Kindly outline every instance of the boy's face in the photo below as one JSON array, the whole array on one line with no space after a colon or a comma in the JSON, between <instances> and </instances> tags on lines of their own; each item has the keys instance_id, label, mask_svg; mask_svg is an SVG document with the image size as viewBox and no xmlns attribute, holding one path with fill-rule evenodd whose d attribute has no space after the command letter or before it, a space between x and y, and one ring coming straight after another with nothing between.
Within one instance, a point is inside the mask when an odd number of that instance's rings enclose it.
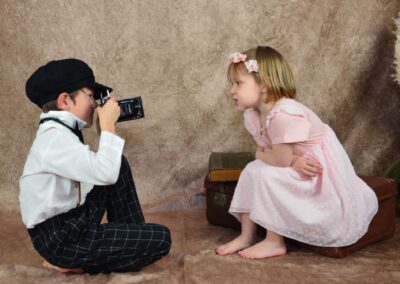
<instances>
[{"instance_id":1,"label":"boy's face","mask_svg":"<svg viewBox=\"0 0 400 284\"><path fill-rule=\"evenodd\" d=\"M94 95L92 90L88 88L82 88L75 97L75 103L71 101L72 102L68 107L68 111L83 120L87 123L85 127L85 128L89 128L92 126L93 122L93 116L95 108L97 108L98 105L94 98Z\"/></svg>"},{"instance_id":2,"label":"boy's face","mask_svg":"<svg viewBox=\"0 0 400 284\"><path fill-rule=\"evenodd\" d=\"M236 77L237 77L229 92L233 97L236 106L239 110L243 111L249 108L256 108L259 106L260 102L262 89L259 83L255 79L252 75L244 72L239 72Z\"/></svg>"}]
</instances>

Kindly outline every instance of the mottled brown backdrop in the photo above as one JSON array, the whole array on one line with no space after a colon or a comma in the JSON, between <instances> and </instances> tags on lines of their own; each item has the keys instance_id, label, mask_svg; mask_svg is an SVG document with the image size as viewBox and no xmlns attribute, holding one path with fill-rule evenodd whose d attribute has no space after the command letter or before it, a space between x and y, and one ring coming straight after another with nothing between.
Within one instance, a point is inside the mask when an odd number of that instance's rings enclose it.
<instances>
[{"instance_id":1,"label":"mottled brown backdrop","mask_svg":"<svg viewBox=\"0 0 400 284\"><path fill-rule=\"evenodd\" d=\"M24 88L26 78L39 66L51 60L72 57L81 58L92 66L99 81L114 87L116 98L126 98L139 95L143 97L146 116L143 120L119 124L118 132L126 141L125 153L130 161L141 201L148 211L204 206L202 180L207 171L208 156L211 151L249 151L255 149L252 140L243 127L241 114L235 110L227 93L226 71L228 54L234 51L247 49L259 45L271 45L282 52L293 67L299 92L298 99L311 108L333 127L349 154L357 171L363 174L382 174L391 162L399 158L400 126L400 89L393 81L394 27L393 19L400 10L400 0L320 0L287 1L271 0L233 1L158 0L136 1L54 0L28 1L0 0L0 31L0 91L0 127L1 154L0 181L2 210L18 210L18 180L37 128L40 110L26 99ZM96 149L96 132L90 129L86 134L87 141Z\"/></svg>"}]
</instances>

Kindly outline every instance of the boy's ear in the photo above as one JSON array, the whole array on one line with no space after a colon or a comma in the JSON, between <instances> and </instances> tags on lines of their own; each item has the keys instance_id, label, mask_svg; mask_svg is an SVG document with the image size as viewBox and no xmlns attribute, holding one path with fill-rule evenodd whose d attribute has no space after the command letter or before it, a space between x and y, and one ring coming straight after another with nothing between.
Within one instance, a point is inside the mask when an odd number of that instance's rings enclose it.
<instances>
[{"instance_id":1,"label":"boy's ear","mask_svg":"<svg viewBox=\"0 0 400 284\"><path fill-rule=\"evenodd\" d=\"M60 94L59 95L57 99L57 108L61 110L69 110L69 102L70 98L68 93L64 92Z\"/></svg>"}]
</instances>

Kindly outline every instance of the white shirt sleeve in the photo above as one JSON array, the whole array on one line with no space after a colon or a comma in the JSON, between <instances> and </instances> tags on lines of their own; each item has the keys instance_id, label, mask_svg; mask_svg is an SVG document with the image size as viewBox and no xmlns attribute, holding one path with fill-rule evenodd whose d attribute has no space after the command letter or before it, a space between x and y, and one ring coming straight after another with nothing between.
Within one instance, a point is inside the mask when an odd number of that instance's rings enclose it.
<instances>
[{"instance_id":1,"label":"white shirt sleeve","mask_svg":"<svg viewBox=\"0 0 400 284\"><path fill-rule=\"evenodd\" d=\"M83 145L73 133L66 134L65 132L55 128L51 128L43 134L43 139L48 138L47 148L43 153L41 161L42 167L51 173L73 180L81 182L90 183L96 185L108 185L113 184L117 181L119 174L121 162L121 158L124 144L124 140L116 135L105 131L101 132L98 150L96 153L90 150L88 145Z\"/></svg>"}]
</instances>

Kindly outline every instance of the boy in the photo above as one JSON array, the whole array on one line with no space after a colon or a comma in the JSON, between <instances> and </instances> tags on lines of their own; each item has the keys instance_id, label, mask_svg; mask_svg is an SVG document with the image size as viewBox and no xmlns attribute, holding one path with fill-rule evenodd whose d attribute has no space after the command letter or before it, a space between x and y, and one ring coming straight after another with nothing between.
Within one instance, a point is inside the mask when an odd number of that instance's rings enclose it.
<instances>
[{"instance_id":1,"label":"boy","mask_svg":"<svg viewBox=\"0 0 400 284\"><path fill-rule=\"evenodd\" d=\"M101 108L95 101L100 98L100 94L113 89L95 82L93 70L83 61L76 59L65 59L50 62L36 70L26 82L26 92L29 99L43 110L38 131L28 156L20 182L20 204L22 219L28 230L35 248L45 260L44 267L63 272L85 272L92 273L137 270L168 254L171 245L170 232L165 226L145 223L137 195L129 164L122 154L124 144L124 140L115 134L115 124L120 114L120 109L116 100L112 98ZM93 113L97 108L98 118L97 124L100 137L98 152L93 152L84 144L81 129L91 127L93 123ZM102 217L107 212L108 223L101 224Z\"/></svg>"}]
</instances>

